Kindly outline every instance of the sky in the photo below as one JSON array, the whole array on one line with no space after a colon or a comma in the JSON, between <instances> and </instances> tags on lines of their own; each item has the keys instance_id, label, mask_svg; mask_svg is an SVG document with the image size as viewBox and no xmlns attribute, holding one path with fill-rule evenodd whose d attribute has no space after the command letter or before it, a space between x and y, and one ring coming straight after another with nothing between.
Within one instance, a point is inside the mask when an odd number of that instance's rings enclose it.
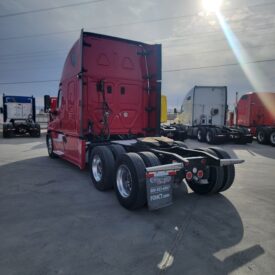
<instances>
[{"instance_id":1,"label":"sky","mask_svg":"<svg viewBox=\"0 0 275 275\"><path fill-rule=\"evenodd\" d=\"M241 95L247 92L275 91L275 0L223 0L218 14L205 9L201 0L80 0L50 0L46 1L30 0L1 0L0 5L0 94L19 95L35 95L39 106L43 106L43 95L48 94L56 97L60 77L66 56L72 45L79 38L82 27L86 31L121 37L153 44L162 43L162 93L167 96L169 108L180 107L186 93L195 85L220 86L228 86L228 102L231 107L234 103L236 91Z\"/></svg>"}]
</instances>

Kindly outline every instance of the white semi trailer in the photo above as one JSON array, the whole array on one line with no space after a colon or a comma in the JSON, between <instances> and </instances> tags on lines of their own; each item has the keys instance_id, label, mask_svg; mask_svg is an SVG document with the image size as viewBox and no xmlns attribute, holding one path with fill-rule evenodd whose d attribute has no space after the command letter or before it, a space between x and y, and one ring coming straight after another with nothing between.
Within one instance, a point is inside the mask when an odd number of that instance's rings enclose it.
<instances>
[{"instance_id":1,"label":"white semi trailer","mask_svg":"<svg viewBox=\"0 0 275 275\"><path fill-rule=\"evenodd\" d=\"M188 137L195 138L201 142L205 141L210 144L213 144L231 141L242 144L251 143L253 138L249 131L245 129L237 127L226 127L227 107L227 86L195 86L189 91L185 97L177 118L177 123L185 128Z\"/></svg>"}]
</instances>

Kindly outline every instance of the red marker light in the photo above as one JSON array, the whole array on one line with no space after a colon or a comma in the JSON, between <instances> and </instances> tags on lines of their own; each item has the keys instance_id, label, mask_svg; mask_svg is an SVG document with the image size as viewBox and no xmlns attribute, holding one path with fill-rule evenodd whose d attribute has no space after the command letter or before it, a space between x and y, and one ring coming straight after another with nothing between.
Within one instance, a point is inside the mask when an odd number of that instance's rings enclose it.
<instances>
[{"instance_id":1,"label":"red marker light","mask_svg":"<svg viewBox=\"0 0 275 275\"><path fill-rule=\"evenodd\" d=\"M170 176L175 176L176 175L176 171L169 171L168 174Z\"/></svg>"},{"instance_id":2,"label":"red marker light","mask_svg":"<svg viewBox=\"0 0 275 275\"><path fill-rule=\"evenodd\" d=\"M202 159L201 162L202 165L206 165L206 161L207 163L206 159Z\"/></svg>"},{"instance_id":3,"label":"red marker light","mask_svg":"<svg viewBox=\"0 0 275 275\"><path fill-rule=\"evenodd\" d=\"M151 178L155 176L155 174L151 172L152 173L149 172L147 173L146 174L146 178Z\"/></svg>"},{"instance_id":4,"label":"red marker light","mask_svg":"<svg viewBox=\"0 0 275 275\"><path fill-rule=\"evenodd\" d=\"M197 173L198 178L202 178L204 173L203 174L203 170L199 170Z\"/></svg>"},{"instance_id":5,"label":"red marker light","mask_svg":"<svg viewBox=\"0 0 275 275\"><path fill-rule=\"evenodd\" d=\"M191 180L193 176L192 172L190 171L189 170L186 174L186 180Z\"/></svg>"}]
</instances>

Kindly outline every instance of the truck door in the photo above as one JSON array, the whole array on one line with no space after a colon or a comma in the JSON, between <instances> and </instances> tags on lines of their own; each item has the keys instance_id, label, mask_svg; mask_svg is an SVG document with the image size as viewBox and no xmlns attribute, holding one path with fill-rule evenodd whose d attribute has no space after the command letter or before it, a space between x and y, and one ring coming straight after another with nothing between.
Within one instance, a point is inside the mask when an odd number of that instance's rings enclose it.
<instances>
[{"instance_id":1,"label":"truck door","mask_svg":"<svg viewBox=\"0 0 275 275\"><path fill-rule=\"evenodd\" d=\"M63 119L64 121L65 107L65 100L63 94L63 90L60 88L58 93L57 104L55 119L53 121L53 128L57 130L52 133L53 143L56 155L63 155L64 153L64 128L64 124Z\"/></svg>"}]
</instances>

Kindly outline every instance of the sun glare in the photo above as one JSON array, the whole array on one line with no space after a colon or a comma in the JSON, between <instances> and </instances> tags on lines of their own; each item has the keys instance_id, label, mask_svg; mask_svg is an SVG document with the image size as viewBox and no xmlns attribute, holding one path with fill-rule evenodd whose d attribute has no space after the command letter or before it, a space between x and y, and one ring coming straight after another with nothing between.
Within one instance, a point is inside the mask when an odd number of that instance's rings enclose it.
<instances>
[{"instance_id":1,"label":"sun glare","mask_svg":"<svg viewBox=\"0 0 275 275\"><path fill-rule=\"evenodd\" d=\"M219 11L220 8L222 4L222 0L202 0L202 4L204 9L205 9L206 12L214 12Z\"/></svg>"}]
</instances>

